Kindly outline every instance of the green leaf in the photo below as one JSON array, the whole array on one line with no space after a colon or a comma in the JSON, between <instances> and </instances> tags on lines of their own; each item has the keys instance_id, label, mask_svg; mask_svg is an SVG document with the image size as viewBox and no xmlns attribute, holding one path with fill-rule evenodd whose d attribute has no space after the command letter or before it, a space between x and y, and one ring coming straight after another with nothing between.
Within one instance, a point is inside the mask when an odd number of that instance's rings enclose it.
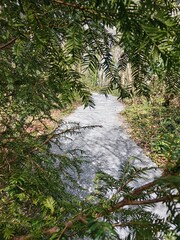
<instances>
[{"instance_id":1,"label":"green leaf","mask_svg":"<svg viewBox=\"0 0 180 240\"><path fill-rule=\"evenodd\" d=\"M52 215L54 212L55 204L56 204L54 199L50 196L48 197L47 197L43 204L44 204L45 207L49 209L50 209Z\"/></svg>"},{"instance_id":2,"label":"green leaf","mask_svg":"<svg viewBox=\"0 0 180 240\"><path fill-rule=\"evenodd\" d=\"M5 226L3 233L4 234L4 238L7 240L12 239L12 237L13 237L15 232L14 231L14 230L11 226L7 225L6 224L6 228Z\"/></svg>"}]
</instances>

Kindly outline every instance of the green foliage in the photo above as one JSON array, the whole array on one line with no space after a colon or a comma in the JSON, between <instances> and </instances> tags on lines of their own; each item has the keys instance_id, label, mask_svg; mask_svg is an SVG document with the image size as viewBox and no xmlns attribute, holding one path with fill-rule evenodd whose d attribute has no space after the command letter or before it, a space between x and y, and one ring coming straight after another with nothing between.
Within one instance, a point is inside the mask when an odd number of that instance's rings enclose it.
<instances>
[{"instance_id":1,"label":"green foliage","mask_svg":"<svg viewBox=\"0 0 180 240\"><path fill-rule=\"evenodd\" d=\"M30 1L26 0L2 0L0 6L0 58L1 62L0 75L0 218L0 239L76 239L86 237L97 239L117 239L116 227L128 227L133 230L132 239L143 238L140 230L145 222L144 233L149 231L151 239L155 238L156 231L167 232L167 225L155 215L147 213L143 209L133 210L117 206L123 197L128 206L130 201L142 201L150 199L150 192L162 197L167 195L171 196L175 182L178 191L178 183L172 179L158 191L154 184L150 191L140 191L140 195L134 193L135 189L128 184L147 169L137 170L129 165L125 165L118 181L110 176L100 172L97 177L97 188L89 199L83 200L71 193L71 189L79 187L78 182L68 173L72 170L78 177L82 160L71 152L67 155L60 155L51 152L50 148L53 143L61 150L61 138L66 132L75 133L79 132L79 125L75 128L58 134L55 128L50 133L46 121L57 123L50 114L53 109L63 109L73 102L78 94L85 106L93 104L90 92L82 81L83 73L89 69L96 74L99 68L103 71L106 77L110 80L111 88L116 87L122 96L131 96L136 92L149 96L149 87L147 83L153 74L157 74L159 80L164 80L167 94L177 94L179 61L179 45L178 22L176 14L178 7L173 1L125 1L121 0L111 1L102 0L86 1L34 0ZM128 62L132 63L133 75L133 83L125 89L120 79L119 70L125 70ZM174 145L179 143L168 135L164 135L163 142L159 142L158 146L164 149L164 156L171 148L174 155ZM116 45L122 47L125 54L120 56L118 66L112 55L112 48ZM115 26L117 33L112 35L109 30ZM174 203L174 197L166 202ZM177 218L169 220L176 224ZM113 189L113 197L108 197ZM170 210L174 210L173 205L169 205ZM39 129L36 124L41 124ZM139 221L140 216L143 221Z\"/></svg>"},{"instance_id":2,"label":"green foliage","mask_svg":"<svg viewBox=\"0 0 180 240\"><path fill-rule=\"evenodd\" d=\"M119 239L119 237L117 233L114 229L111 224L107 222L97 221L93 221L89 223L89 231L91 238L99 240L108 239L106 240L111 239Z\"/></svg>"},{"instance_id":3,"label":"green foliage","mask_svg":"<svg viewBox=\"0 0 180 240\"><path fill-rule=\"evenodd\" d=\"M175 172L179 173L179 163L180 165L179 158L180 154L179 143L180 139L179 138L179 118L178 116L179 108L175 106L172 108L166 108L161 106L161 104L155 106L146 102L147 101L142 101L142 103L134 103L134 105L128 107L128 108L125 112L126 117L127 115L128 121L132 124L133 130L133 134L135 138L139 145L143 147L148 152L150 152L150 156L156 161L158 165L165 167L169 171ZM161 100L158 101L161 103Z\"/></svg>"},{"instance_id":4,"label":"green foliage","mask_svg":"<svg viewBox=\"0 0 180 240\"><path fill-rule=\"evenodd\" d=\"M54 212L55 206L55 202L53 198L50 196L49 197L48 196L44 202L44 206L48 209L50 209L52 215Z\"/></svg>"},{"instance_id":5,"label":"green foliage","mask_svg":"<svg viewBox=\"0 0 180 240\"><path fill-rule=\"evenodd\" d=\"M118 9L118 16L120 20L117 28L121 33L117 40L119 45L123 46L124 52L123 54L119 56L119 60L115 71L110 70L115 76L110 78L110 84L107 90L111 92L111 89L119 89L119 94L120 98L124 98L136 96L145 96L148 100L155 90L152 86L154 81L162 83L164 90L165 88L164 96L165 100L171 98L179 94L180 85L179 70L180 65L179 56L179 17L178 19L179 7L175 1L148 1L124 1L114 2L114 7ZM127 63L131 63L131 79L126 74L126 83L119 73L127 69Z\"/></svg>"},{"instance_id":6,"label":"green foliage","mask_svg":"<svg viewBox=\"0 0 180 240\"><path fill-rule=\"evenodd\" d=\"M158 198L164 195L164 192L168 192L170 191L168 183L172 182L173 180L165 178L155 184L150 184L143 188L136 188L135 185L136 180L144 177L144 173L148 175L148 169L146 168L138 169L133 166L131 162L126 162L128 163L123 164L119 175L119 178L115 179L111 176L103 172L99 172L96 179L96 187L95 192L88 201L94 201L96 205L93 210L98 212L98 215L103 217L107 222L113 226L115 231L119 229L117 228L124 229L130 228L130 235L125 239L159 239L163 233L168 232L169 227L168 225L169 223L157 215L146 210L142 207L145 201L147 206L151 206L147 204L152 198L152 193L156 193ZM95 221L93 224L93 230L100 227L98 226L103 223ZM110 239L121 239L121 236L114 236L112 232ZM98 239L100 233L96 229L97 239ZM133 205L137 201L134 207L131 208L127 205ZM179 180L176 186L179 190ZM103 227L102 225L101 231ZM104 239L106 239L104 235ZM95 237L92 239L96 239Z\"/></svg>"}]
</instances>

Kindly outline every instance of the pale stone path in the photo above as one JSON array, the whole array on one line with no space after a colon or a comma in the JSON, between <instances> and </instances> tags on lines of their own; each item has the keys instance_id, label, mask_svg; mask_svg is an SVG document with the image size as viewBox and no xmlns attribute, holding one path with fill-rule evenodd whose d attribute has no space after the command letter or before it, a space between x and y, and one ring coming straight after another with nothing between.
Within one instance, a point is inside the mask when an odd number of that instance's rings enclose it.
<instances>
[{"instance_id":1,"label":"pale stone path","mask_svg":"<svg viewBox=\"0 0 180 240\"><path fill-rule=\"evenodd\" d=\"M115 177L118 177L119 171L123 162L130 159L136 167L154 167L156 166L148 157L144 155L143 150L139 147L136 144L129 136L124 129L122 121L119 114L124 108L123 104L118 101L116 97L110 95L108 98L101 94L93 93L93 97L95 104L95 108L86 108L85 110L83 106L79 107L65 119L67 126L72 126L78 123L83 127L94 125L100 125L102 126L91 129L82 129L78 135L68 136L71 138L64 140L61 146L63 152L64 152L74 149L80 149L84 151L83 155L88 162L83 164L82 165L82 173L79 180L80 185L87 189L84 192L80 191L74 192L83 198L93 190L93 181L96 171L100 169ZM153 170L149 172L147 177L136 182L136 187L152 180L161 174L160 170ZM157 204L153 211L156 213L164 212L165 210L163 206L159 204ZM54 152L58 152L60 150L54 145L52 148ZM74 172L70 172L72 176L78 179Z\"/></svg>"},{"instance_id":2,"label":"pale stone path","mask_svg":"<svg viewBox=\"0 0 180 240\"><path fill-rule=\"evenodd\" d=\"M94 93L93 97L95 104L95 108L85 108L82 106L79 107L65 119L66 124L65 127L75 126L76 123L79 123L81 127L92 126L97 125L97 127L90 129L82 129L81 133L73 135L68 139L64 140L62 148L65 150L74 149L79 149L84 150L88 159L90 165L87 173L84 172L86 181L88 181L92 179L96 170L99 169L103 170L117 178L118 170L123 162L129 159L134 159L132 160L136 166L147 167L156 166L149 158L145 156L142 149L136 145L136 144L129 136L125 131L123 127L124 123L122 121L120 117L120 112L124 109L124 105L118 101L116 97L109 95L107 99L105 96L100 94ZM151 173L148 178L150 180L160 174L160 171L155 170Z\"/></svg>"}]
</instances>

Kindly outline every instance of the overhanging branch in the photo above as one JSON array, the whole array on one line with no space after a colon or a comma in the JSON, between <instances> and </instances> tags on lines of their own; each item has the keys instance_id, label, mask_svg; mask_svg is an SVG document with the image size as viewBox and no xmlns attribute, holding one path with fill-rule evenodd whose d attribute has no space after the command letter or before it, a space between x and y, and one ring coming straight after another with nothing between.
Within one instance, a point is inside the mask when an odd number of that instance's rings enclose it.
<instances>
[{"instance_id":1,"label":"overhanging branch","mask_svg":"<svg viewBox=\"0 0 180 240\"><path fill-rule=\"evenodd\" d=\"M141 205L152 204L160 202L169 202L174 200L180 197L179 195L171 195L169 196L165 196L157 198L142 200L130 200L126 198L125 198L121 201L105 211L107 213L112 213L118 211L119 209L129 205ZM82 215L82 213L81 213L72 219L64 223L64 227L59 236L59 240L63 237L66 231L73 227L76 222L80 222L83 224L87 225L88 223L86 219L87 217L86 215ZM134 197L138 198L139 194L141 194L143 191L148 189L156 185L157 181L155 180L140 187L135 189L134 190L131 195L133 197ZM56 227L49 229L47 229L43 232L46 234L51 235L55 233L59 232L59 228L55 226ZM31 236L29 235L25 236L20 236L12 239L15 240L26 240L30 239ZM97 219L103 217L103 215L104 214L100 213L95 214L95 215ZM124 226L119 223L117 226L119 226L123 227Z\"/></svg>"},{"instance_id":2,"label":"overhanging branch","mask_svg":"<svg viewBox=\"0 0 180 240\"><path fill-rule=\"evenodd\" d=\"M57 3L68 7L74 8L72 9L77 9L77 10L89 12L89 13L97 15L102 15L102 13L95 10L94 9L79 5L80 4L69 3L62 0L53 0Z\"/></svg>"},{"instance_id":3,"label":"overhanging branch","mask_svg":"<svg viewBox=\"0 0 180 240\"><path fill-rule=\"evenodd\" d=\"M178 198L180 196L178 195L170 195L172 196L167 196L156 198L144 200L130 200L124 199L118 203L110 209L109 208L108 212L114 212L119 209L125 206L132 205L142 205L153 204L161 202L169 202Z\"/></svg>"}]
</instances>

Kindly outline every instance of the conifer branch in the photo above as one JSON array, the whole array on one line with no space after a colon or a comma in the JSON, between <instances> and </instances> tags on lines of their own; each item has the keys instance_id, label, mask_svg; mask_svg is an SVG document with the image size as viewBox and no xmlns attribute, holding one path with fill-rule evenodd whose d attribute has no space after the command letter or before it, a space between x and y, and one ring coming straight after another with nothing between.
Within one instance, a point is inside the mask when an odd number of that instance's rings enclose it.
<instances>
[{"instance_id":1,"label":"conifer branch","mask_svg":"<svg viewBox=\"0 0 180 240\"><path fill-rule=\"evenodd\" d=\"M124 199L118 203L110 209L109 208L109 212L114 212L120 208L125 207L123 206L134 205L141 205L152 204L162 202L171 201L179 197L179 195L169 195L171 196L167 196L156 198L144 200L132 200Z\"/></svg>"},{"instance_id":2,"label":"conifer branch","mask_svg":"<svg viewBox=\"0 0 180 240\"><path fill-rule=\"evenodd\" d=\"M180 195L175 194L173 195L165 196L157 198L150 199L144 200L130 200L126 198L123 199L123 200L116 204L111 208L106 211L106 213L111 213L115 212L121 208L122 208L129 205L142 205L153 204L161 202L169 202L174 200L180 197ZM64 223L64 227L58 239L59 240L61 240L64 235L66 231L73 227L76 222L80 222L86 225L88 224L87 219L86 221L87 216L81 213L72 219ZM144 191L154 186L157 182L157 180L155 180L140 187L135 189L132 193L131 196L136 197ZM44 234L49 234L51 235L55 233L59 232L59 228L55 226L55 227L48 229L47 228L44 232ZM30 239L30 235L26 235L28 236L22 236L14 238L12 239L15 240L26 240ZM101 213L97 213L96 215L95 213L96 219L103 217L103 214ZM123 227L124 225L124 223L119 223L115 226ZM129 222L130 225L132 223L130 222ZM127 223L126 224L128 227L128 223Z\"/></svg>"},{"instance_id":3,"label":"conifer branch","mask_svg":"<svg viewBox=\"0 0 180 240\"><path fill-rule=\"evenodd\" d=\"M96 14L98 13L94 10L83 6L77 5L79 4L68 3L62 0L55 0L55 2L65 6L71 7L75 9L77 9L83 11L91 12L92 13Z\"/></svg>"},{"instance_id":4,"label":"conifer branch","mask_svg":"<svg viewBox=\"0 0 180 240\"><path fill-rule=\"evenodd\" d=\"M171 196L166 196L158 198L151 199L145 200L132 200L125 198L116 204L107 211L109 212L114 212L120 208L121 208L128 205L141 205L157 203L159 202L170 201L178 197L180 195L169 195ZM157 181L158 180L154 180L154 181L148 183L141 186L137 188L132 191L131 196L133 198L138 198L139 194L140 194L144 191L151 188L152 187L156 185Z\"/></svg>"}]
</instances>

